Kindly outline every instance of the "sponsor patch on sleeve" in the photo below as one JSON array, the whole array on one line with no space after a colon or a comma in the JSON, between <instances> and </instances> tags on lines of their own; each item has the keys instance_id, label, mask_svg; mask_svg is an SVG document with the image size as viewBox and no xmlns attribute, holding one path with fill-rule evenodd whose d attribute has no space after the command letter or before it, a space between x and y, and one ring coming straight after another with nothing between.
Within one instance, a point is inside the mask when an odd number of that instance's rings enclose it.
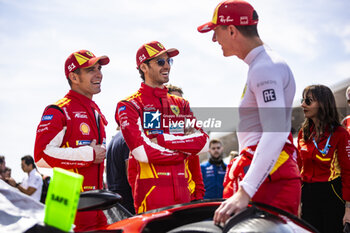
<instances>
[{"instance_id":1,"label":"sponsor patch on sleeve","mask_svg":"<svg viewBox=\"0 0 350 233\"><path fill-rule=\"evenodd\" d=\"M43 115L41 121L49 121L53 119L53 115Z\"/></svg>"},{"instance_id":2,"label":"sponsor patch on sleeve","mask_svg":"<svg viewBox=\"0 0 350 233\"><path fill-rule=\"evenodd\" d=\"M91 144L91 140L77 140L76 142L76 146L89 145Z\"/></svg>"},{"instance_id":3,"label":"sponsor patch on sleeve","mask_svg":"<svg viewBox=\"0 0 350 233\"><path fill-rule=\"evenodd\" d=\"M127 108L125 106L121 106L118 110L118 114L122 111L123 111Z\"/></svg>"},{"instance_id":4,"label":"sponsor patch on sleeve","mask_svg":"<svg viewBox=\"0 0 350 233\"><path fill-rule=\"evenodd\" d=\"M146 133L148 135L159 134L163 134L163 130L147 130Z\"/></svg>"},{"instance_id":5,"label":"sponsor patch on sleeve","mask_svg":"<svg viewBox=\"0 0 350 233\"><path fill-rule=\"evenodd\" d=\"M266 89L268 90L264 90L263 93L264 102L267 102L274 101L278 98L276 98L275 90L273 89Z\"/></svg>"}]
</instances>

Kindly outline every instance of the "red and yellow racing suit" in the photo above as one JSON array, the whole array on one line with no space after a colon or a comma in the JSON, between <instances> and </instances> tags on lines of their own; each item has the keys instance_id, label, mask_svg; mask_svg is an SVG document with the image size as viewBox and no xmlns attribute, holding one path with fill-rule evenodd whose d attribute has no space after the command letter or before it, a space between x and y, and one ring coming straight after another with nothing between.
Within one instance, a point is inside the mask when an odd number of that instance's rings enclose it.
<instances>
[{"instance_id":1,"label":"red and yellow racing suit","mask_svg":"<svg viewBox=\"0 0 350 233\"><path fill-rule=\"evenodd\" d=\"M298 164L301 170L301 174L303 183L302 190L302 196L301 217L321 232L343 232L343 219L346 219L345 201L350 202L350 134L341 126L333 126L333 132L331 132L327 126L318 140L314 138L315 134L314 126L310 126L310 138L305 141L302 129L298 135L298 147L299 151Z\"/></svg>"},{"instance_id":2,"label":"red and yellow racing suit","mask_svg":"<svg viewBox=\"0 0 350 233\"><path fill-rule=\"evenodd\" d=\"M135 180L133 190L134 195L135 209L137 213L141 213L153 209L181 203L190 202L191 198L185 170L185 162L188 157L195 156L199 153L208 149L208 136L201 129L197 129L195 133L185 135L185 127L188 122L190 126L195 126L195 119L187 101L181 97L168 94L166 88L153 88L143 83L137 93L118 103L116 114L116 120L120 127L126 142L131 152L131 156L137 160L137 168L131 170L138 173L135 175L129 173L129 179ZM199 174L192 174L193 177Z\"/></svg>"},{"instance_id":3,"label":"red and yellow racing suit","mask_svg":"<svg viewBox=\"0 0 350 233\"><path fill-rule=\"evenodd\" d=\"M294 189L301 185L300 180L299 171L296 162L297 150L292 143L292 135L290 134L288 138L288 143L285 144L272 170L253 197L252 196L252 201L264 203L277 207L294 214L297 215L298 211L298 204L300 201L300 193L295 193ZM251 164L257 145L253 146L250 146L242 150L239 156L230 161L229 165L228 165L224 180L224 185L223 198L229 198L239 189L239 182L243 179ZM296 203L293 205L289 205L292 203Z\"/></svg>"},{"instance_id":4,"label":"red and yellow racing suit","mask_svg":"<svg viewBox=\"0 0 350 233\"><path fill-rule=\"evenodd\" d=\"M319 148L324 148L327 143L328 136L330 137L328 153L322 154L316 147L312 139L305 142L303 139L303 135L302 131L299 131L298 138L298 149L300 154L298 158L298 165L301 170L302 181L307 183L324 182L328 182L334 180L340 176L342 180L342 195L344 200L350 201L350 136L342 126L338 126L331 136L329 131L326 131L317 144Z\"/></svg>"},{"instance_id":5,"label":"red and yellow racing suit","mask_svg":"<svg viewBox=\"0 0 350 233\"><path fill-rule=\"evenodd\" d=\"M45 109L37 129L34 153L35 162L40 167L44 167L48 168L59 167L80 174L84 176L83 186L81 191L85 191L98 189L102 189L104 167L104 163L96 164L93 163L95 156L93 148L89 146L94 138L97 144L101 144L105 145L106 141L105 125L107 125L107 121L96 104L88 98L74 91L70 90L66 96L54 104L49 106ZM105 223L101 212L77 212L75 223L76 227L74 231L91 230Z\"/></svg>"},{"instance_id":6,"label":"red and yellow racing suit","mask_svg":"<svg viewBox=\"0 0 350 233\"><path fill-rule=\"evenodd\" d=\"M185 164L185 170L187 174L188 180L188 187L190 191L191 197L191 201L200 200L204 198L205 191L202 174L201 171L199 157L197 156L190 156L186 159Z\"/></svg>"},{"instance_id":7,"label":"red and yellow racing suit","mask_svg":"<svg viewBox=\"0 0 350 233\"><path fill-rule=\"evenodd\" d=\"M199 158L198 156L189 156L185 161L185 176L187 176L188 188L190 192L191 196L191 201L200 200L204 198L205 191L202 174L201 172ZM131 186L132 192L134 194L136 176L137 174L137 161L131 156L130 155L128 162L128 181Z\"/></svg>"}]
</instances>

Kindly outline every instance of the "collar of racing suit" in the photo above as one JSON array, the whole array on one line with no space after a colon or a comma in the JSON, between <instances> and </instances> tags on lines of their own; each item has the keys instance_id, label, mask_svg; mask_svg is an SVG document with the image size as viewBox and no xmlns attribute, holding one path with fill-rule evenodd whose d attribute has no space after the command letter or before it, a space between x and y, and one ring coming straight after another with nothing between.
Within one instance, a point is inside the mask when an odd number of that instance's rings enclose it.
<instances>
[{"instance_id":1,"label":"collar of racing suit","mask_svg":"<svg viewBox=\"0 0 350 233\"><path fill-rule=\"evenodd\" d=\"M149 86L144 83L141 83L141 87L140 90L143 94L148 95L154 96L160 98L166 98L167 96L168 90L164 85L163 88L154 88Z\"/></svg>"},{"instance_id":2,"label":"collar of racing suit","mask_svg":"<svg viewBox=\"0 0 350 233\"><path fill-rule=\"evenodd\" d=\"M154 88L149 86L144 83L141 83L141 85L140 92L145 95L148 96L159 99L162 108L161 110L162 114L169 115L170 111L169 107L168 94L168 90L164 85L163 88Z\"/></svg>"},{"instance_id":3,"label":"collar of racing suit","mask_svg":"<svg viewBox=\"0 0 350 233\"><path fill-rule=\"evenodd\" d=\"M72 90L70 90L66 96L70 98L76 99L84 105L90 107L95 110L97 111L101 118L101 119L105 126L108 124L108 123L105 117L102 113L97 104L92 100L83 95L79 94L79 93Z\"/></svg>"}]
</instances>

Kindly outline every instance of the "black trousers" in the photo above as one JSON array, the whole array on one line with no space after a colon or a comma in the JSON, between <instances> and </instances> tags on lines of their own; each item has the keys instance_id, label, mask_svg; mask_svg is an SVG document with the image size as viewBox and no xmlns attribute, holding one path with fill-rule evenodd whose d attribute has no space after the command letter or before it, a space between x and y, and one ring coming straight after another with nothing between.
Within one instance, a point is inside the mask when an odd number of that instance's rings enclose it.
<instances>
[{"instance_id":1,"label":"black trousers","mask_svg":"<svg viewBox=\"0 0 350 233\"><path fill-rule=\"evenodd\" d=\"M342 191L341 177L329 182L304 183L302 187L302 198L301 196L302 208L301 210L302 214L302 219L303 219L312 225L322 233L343 233L343 225L342 221L344 216L345 208L345 202L342 198Z\"/></svg>"},{"instance_id":2,"label":"black trousers","mask_svg":"<svg viewBox=\"0 0 350 233\"><path fill-rule=\"evenodd\" d=\"M126 189L112 190L110 191L117 193L121 195L123 199L122 200L120 204L127 209L130 213L134 215L135 214L134 203L132 195L131 189L130 187Z\"/></svg>"}]
</instances>

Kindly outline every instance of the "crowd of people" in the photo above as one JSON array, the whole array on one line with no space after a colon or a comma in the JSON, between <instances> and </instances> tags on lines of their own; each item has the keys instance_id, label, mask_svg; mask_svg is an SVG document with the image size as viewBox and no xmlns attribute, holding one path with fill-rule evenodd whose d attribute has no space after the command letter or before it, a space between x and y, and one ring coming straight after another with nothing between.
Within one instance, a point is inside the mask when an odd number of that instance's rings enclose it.
<instances>
[{"instance_id":1,"label":"crowd of people","mask_svg":"<svg viewBox=\"0 0 350 233\"><path fill-rule=\"evenodd\" d=\"M182 89L172 85L167 85L174 58L180 51L174 48L167 49L158 40L143 44L136 53L136 65L142 82L137 92L116 103L115 120L120 128L107 147L105 127L108 122L92 98L101 91L102 67L110 63L108 56L95 56L91 51L83 50L72 53L65 62L65 76L71 90L61 99L46 107L37 128L34 152L34 158L28 154L22 158L22 170L29 175L20 183L11 178L11 170L5 166L5 156L0 156L0 171L1 179L39 202L44 179L35 166L48 168L59 167L84 175L82 191L103 189L103 176L106 162L107 189L122 195L123 199L122 205L133 214L176 204L205 199L225 198L215 213L213 219L216 225L224 224L231 216L247 207L250 201L265 203L279 208L302 218L322 232L342 232L343 225L350 220L350 116L340 122L333 92L325 85L312 85L305 88L302 94L302 104L305 120L298 134L297 145L294 145L291 130L291 113L296 87L293 74L287 63L278 55L265 46L257 31L258 14L250 4L242 0L226 0L217 5L211 21L197 28L202 33L213 31L212 41L219 43L225 57L236 56L250 66L239 108L240 117L237 135L239 143L239 153L232 153L232 158L227 165L223 159L224 144L218 139L209 140L207 133L200 127L180 123L196 119L188 101L184 98ZM74 231L92 230L106 224L106 219L101 211L77 212ZM198 155L208 152L208 161L200 162ZM350 86L345 93L350 106Z\"/></svg>"}]
</instances>

